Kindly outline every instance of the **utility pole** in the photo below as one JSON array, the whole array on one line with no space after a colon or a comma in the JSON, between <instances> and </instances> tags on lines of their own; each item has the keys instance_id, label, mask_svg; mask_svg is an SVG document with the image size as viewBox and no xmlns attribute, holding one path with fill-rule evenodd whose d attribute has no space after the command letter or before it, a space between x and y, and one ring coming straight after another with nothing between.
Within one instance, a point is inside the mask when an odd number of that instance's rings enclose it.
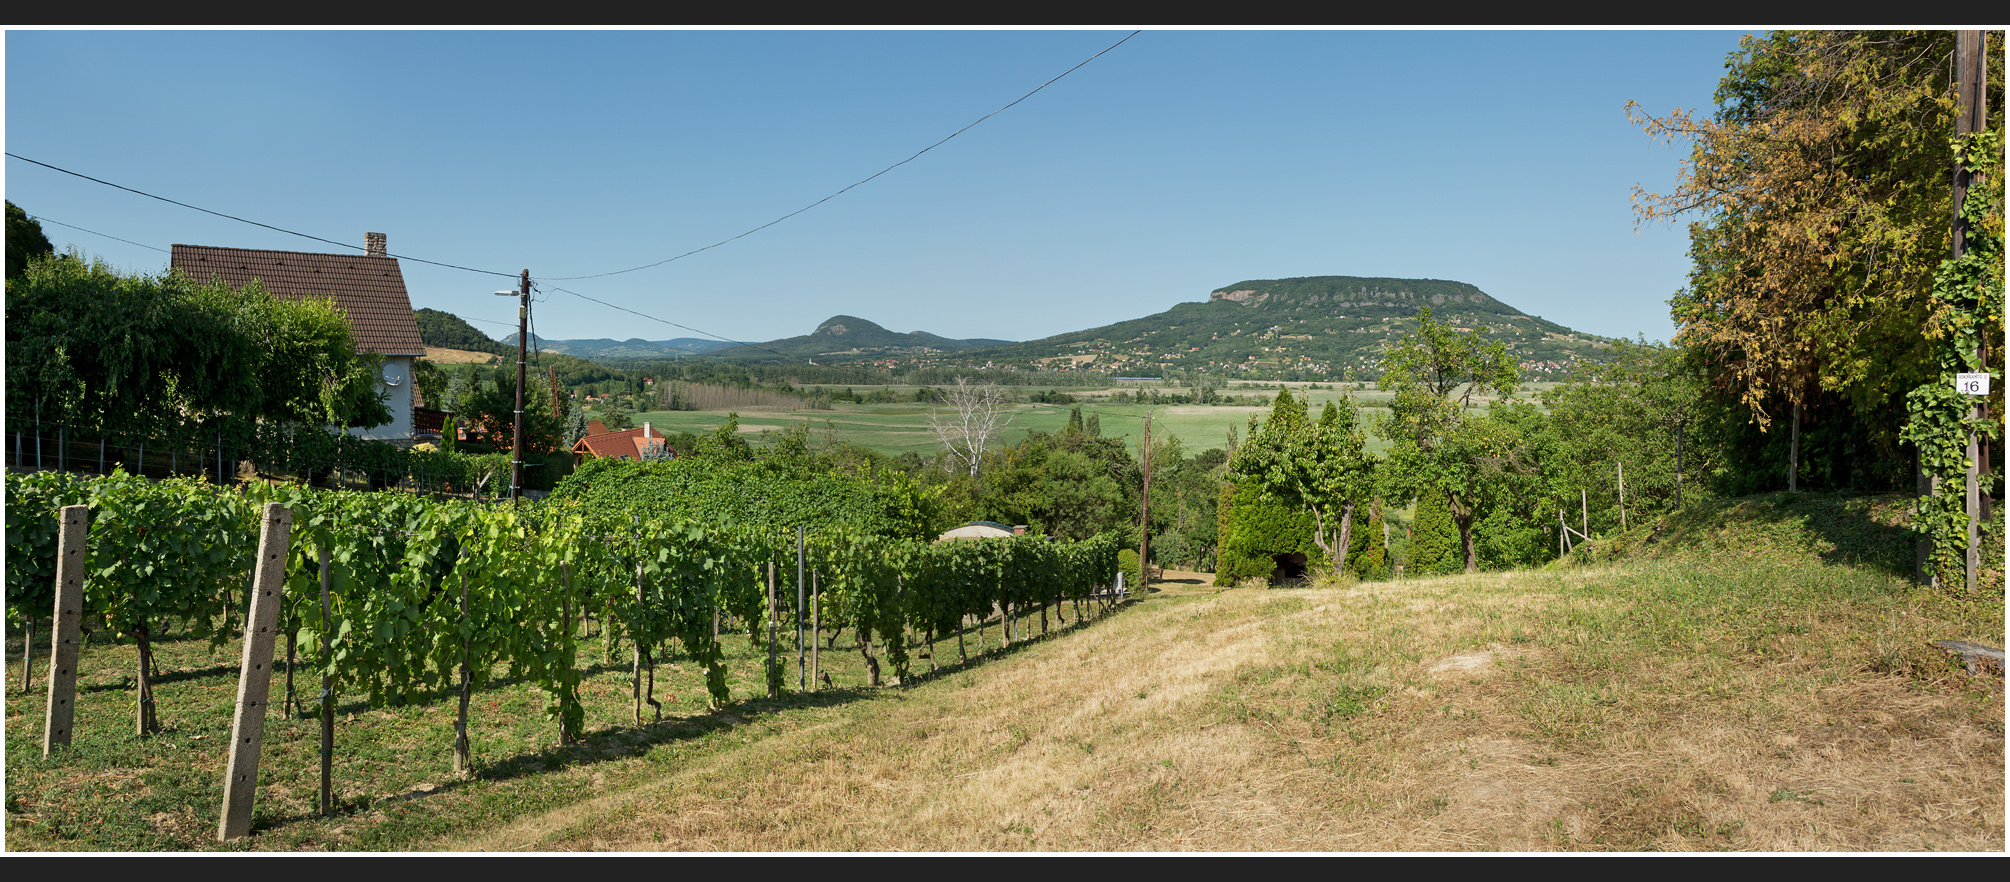
<instances>
[{"instance_id":1,"label":"utility pole","mask_svg":"<svg viewBox=\"0 0 2010 882\"><path fill-rule=\"evenodd\" d=\"M523 450L525 442L524 404L526 379L527 329L527 319L530 294L530 282L527 268L521 273L519 319L519 358L517 364L517 376L514 421L511 500L515 501L521 498L523 462Z\"/></svg>"},{"instance_id":2,"label":"utility pole","mask_svg":"<svg viewBox=\"0 0 2010 882\"><path fill-rule=\"evenodd\" d=\"M1145 420L1145 430L1143 455L1144 471L1143 490L1141 502L1140 566L1139 593L1143 594L1149 582L1147 557L1149 533L1149 489L1151 472L1150 455L1152 413L1148 411Z\"/></svg>"},{"instance_id":3,"label":"utility pole","mask_svg":"<svg viewBox=\"0 0 2010 882\"><path fill-rule=\"evenodd\" d=\"M1984 51L1984 31L1958 31L1956 53L1958 96L1956 138L1963 141L1986 128L1986 101L1982 87L1986 77L1987 56ZM1979 479L1981 451L1975 428L1983 416L1983 401L1971 406L1966 448L1965 512L1967 523L1965 566L1967 592L1976 590L1979 569L1980 529L1981 517ZM1957 164L1953 181L1952 256L1957 262L1966 251L1967 224L1961 215L1969 189L1975 184L1974 175L1961 164ZM1973 369L1987 371L1985 335L1976 344Z\"/></svg>"}]
</instances>

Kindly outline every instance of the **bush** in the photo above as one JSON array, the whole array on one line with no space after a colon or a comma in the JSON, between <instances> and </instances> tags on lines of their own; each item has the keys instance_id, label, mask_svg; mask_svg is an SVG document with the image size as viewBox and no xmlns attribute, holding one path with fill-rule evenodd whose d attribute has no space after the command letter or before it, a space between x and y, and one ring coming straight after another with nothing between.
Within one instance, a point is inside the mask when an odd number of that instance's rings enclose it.
<instances>
[{"instance_id":1,"label":"bush","mask_svg":"<svg viewBox=\"0 0 2010 882\"><path fill-rule=\"evenodd\" d=\"M1459 536L1448 509L1446 500L1442 492L1426 492L1419 500L1411 535L1405 572L1409 576L1423 576L1462 572L1464 568L1463 552Z\"/></svg>"},{"instance_id":2,"label":"bush","mask_svg":"<svg viewBox=\"0 0 2010 882\"><path fill-rule=\"evenodd\" d=\"M1135 549L1123 548L1118 551L1119 570L1123 574L1124 580L1128 590L1134 593L1141 593L1144 589L1144 583L1139 554Z\"/></svg>"},{"instance_id":3,"label":"bush","mask_svg":"<svg viewBox=\"0 0 2010 882\"><path fill-rule=\"evenodd\" d=\"M1221 541L1215 584L1226 586L1254 577L1268 579L1277 568L1276 556L1296 553L1304 554L1309 570L1327 561L1326 554L1313 542L1314 524L1309 510L1294 509L1249 482L1225 485L1220 505Z\"/></svg>"},{"instance_id":4,"label":"bush","mask_svg":"<svg viewBox=\"0 0 2010 882\"><path fill-rule=\"evenodd\" d=\"M1387 576L1390 568L1384 548L1384 522L1378 507L1365 521L1357 521L1354 525L1350 539L1347 566L1349 572L1364 579L1378 579ZM1357 510L1357 519L1361 512Z\"/></svg>"}]
</instances>

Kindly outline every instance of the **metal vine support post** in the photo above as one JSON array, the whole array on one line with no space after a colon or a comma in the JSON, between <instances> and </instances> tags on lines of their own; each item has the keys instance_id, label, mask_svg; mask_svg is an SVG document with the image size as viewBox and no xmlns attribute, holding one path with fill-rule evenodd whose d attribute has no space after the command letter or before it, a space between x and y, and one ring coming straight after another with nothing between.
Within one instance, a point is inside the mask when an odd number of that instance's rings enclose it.
<instances>
[{"instance_id":1,"label":"metal vine support post","mask_svg":"<svg viewBox=\"0 0 2010 882\"><path fill-rule=\"evenodd\" d=\"M289 538L293 520L291 511L279 503L265 504L252 587L252 596L243 639L239 686L224 786L225 794L218 830L218 841L226 841L247 835L250 829L263 727L266 715L277 621L282 599Z\"/></svg>"},{"instance_id":2,"label":"metal vine support post","mask_svg":"<svg viewBox=\"0 0 2010 882\"><path fill-rule=\"evenodd\" d=\"M320 813L324 816L332 815L334 810L332 791L332 767L335 700L331 658L332 648L330 644L334 633L331 623L331 552L325 540L318 546L320 600L323 637L320 641L319 660L323 668L322 686L319 702L321 748L320 765Z\"/></svg>"},{"instance_id":3,"label":"metal vine support post","mask_svg":"<svg viewBox=\"0 0 2010 882\"><path fill-rule=\"evenodd\" d=\"M770 559L767 570L767 613L769 628L768 655L766 675L769 698L778 698L781 684L779 670L777 666L777 624L775 620L777 602L776 597L777 588L775 562Z\"/></svg>"},{"instance_id":4,"label":"metal vine support post","mask_svg":"<svg viewBox=\"0 0 2010 882\"><path fill-rule=\"evenodd\" d=\"M804 539L804 526L799 525L797 548L797 572L798 602L796 606L796 638L798 653L799 683L799 692L807 692L807 673L804 640L804 629L803 612L806 604L804 574L805 566Z\"/></svg>"}]
</instances>

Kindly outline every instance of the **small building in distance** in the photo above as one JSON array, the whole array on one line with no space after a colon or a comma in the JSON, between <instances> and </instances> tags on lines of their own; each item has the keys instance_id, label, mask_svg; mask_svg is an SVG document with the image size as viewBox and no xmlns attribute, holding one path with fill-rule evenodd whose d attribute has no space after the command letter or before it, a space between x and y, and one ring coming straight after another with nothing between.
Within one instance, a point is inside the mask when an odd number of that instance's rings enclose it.
<instances>
[{"instance_id":1,"label":"small building in distance","mask_svg":"<svg viewBox=\"0 0 2010 882\"><path fill-rule=\"evenodd\" d=\"M643 427L583 436L572 448L575 466L583 464L586 460L607 458L643 461L653 457L675 459L675 450L667 447L663 435L654 431L650 423L645 422ZM589 425L599 425L599 420L592 420Z\"/></svg>"}]
</instances>

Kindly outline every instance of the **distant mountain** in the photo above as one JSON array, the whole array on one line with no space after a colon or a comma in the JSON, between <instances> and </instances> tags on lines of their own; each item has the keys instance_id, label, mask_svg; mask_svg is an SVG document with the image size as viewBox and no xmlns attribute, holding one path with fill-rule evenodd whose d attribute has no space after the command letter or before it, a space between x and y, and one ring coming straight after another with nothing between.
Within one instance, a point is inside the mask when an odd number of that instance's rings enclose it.
<instances>
[{"instance_id":1,"label":"distant mountain","mask_svg":"<svg viewBox=\"0 0 2010 882\"><path fill-rule=\"evenodd\" d=\"M838 315L824 321L810 334L741 347L721 350L715 353L720 357L757 359L774 358L776 354L804 358L827 358L834 361L869 359L897 355L911 356L947 352L959 352L987 346L1010 345L1009 341L985 339L956 340L920 331L899 333L857 316Z\"/></svg>"},{"instance_id":2,"label":"distant mountain","mask_svg":"<svg viewBox=\"0 0 2010 882\"><path fill-rule=\"evenodd\" d=\"M1206 302L1184 302L1163 313L1043 339L958 353L958 358L1045 368L1154 375L1169 369L1269 378L1287 375L1340 378L1350 370L1363 379L1377 375L1382 347L1414 331L1416 313L1429 306L1438 320L1501 340L1523 366L1526 379L1564 373L1578 360L1601 360L1611 342L1517 310L1467 283L1446 280L1323 276L1236 282L1213 291Z\"/></svg>"},{"instance_id":3,"label":"distant mountain","mask_svg":"<svg viewBox=\"0 0 2010 882\"><path fill-rule=\"evenodd\" d=\"M735 343L697 338L678 338L660 341L649 341L633 338L621 342L607 338L556 340L538 337L534 339L541 350L588 359L618 358L657 359L675 358L733 347ZM504 342L513 348L516 340L516 334L506 336Z\"/></svg>"},{"instance_id":4,"label":"distant mountain","mask_svg":"<svg viewBox=\"0 0 2010 882\"><path fill-rule=\"evenodd\" d=\"M539 340L545 350L582 358L663 359L702 353L747 362L805 359L831 363L897 361L900 367L1016 366L1028 369L1158 377L1168 371L1193 371L1251 379L1371 379L1378 375L1383 348L1415 331L1417 313L1428 306L1438 320L1500 340L1521 365L1525 381L1565 375L1578 363L1603 361L1613 341L1522 312L1467 283L1447 280L1321 276L1242 281L1213 290L1206 301L1178 303L1163 313L1021 343L989 339L951 339L920 331L899 333L857 316L837 315L821 323L810 334L748 345L687 338L665 341Z\"/></svg>"}]
</instances>

